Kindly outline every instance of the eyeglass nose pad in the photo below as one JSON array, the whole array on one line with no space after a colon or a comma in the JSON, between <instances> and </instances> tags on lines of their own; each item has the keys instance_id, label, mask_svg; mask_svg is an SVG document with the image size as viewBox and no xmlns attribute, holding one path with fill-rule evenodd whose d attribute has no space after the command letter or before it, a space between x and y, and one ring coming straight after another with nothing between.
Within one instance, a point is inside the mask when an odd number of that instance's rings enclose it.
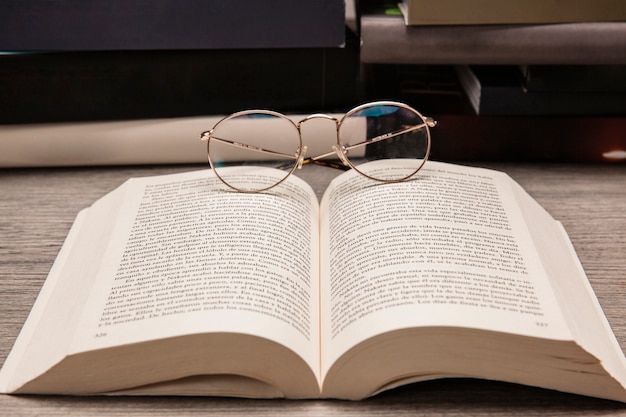
<instances>
[{"instance_id":1,"label":"eyeglass nose pad","mask_svg":"<svg viewBox=\"0 0 626 417\"><path fill-rule=\"evenodd\" d=\"M350 164L347 159L346 154L345 156L346 150L344 146L340 148L336 145L331 146L345 166L350 167Z\"/></svg>"},{"instance_id":2,"label":"eyeglass nose pad","mask_svg":"<svg viewBox=\"0 0 626 417\"><path fill-rule=\"evenodd\" d=\"M307 146L303 146L303 147L297 162L297 169L301 169L304 161L307 150L308 149Z\"/></svg>"}]
</instances>

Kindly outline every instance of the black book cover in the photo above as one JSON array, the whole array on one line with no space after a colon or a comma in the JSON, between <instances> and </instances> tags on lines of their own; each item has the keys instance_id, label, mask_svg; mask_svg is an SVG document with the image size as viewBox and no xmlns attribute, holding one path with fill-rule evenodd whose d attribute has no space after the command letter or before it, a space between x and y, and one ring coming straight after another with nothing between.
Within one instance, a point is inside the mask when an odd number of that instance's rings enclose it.
<instances>
[{"instance_id":1,"label":"black book cover","mask_svg":"<svg viewBox=\"0 0 626 417\"><path fill-rule=\"evenodd\" d=\"M343 0L243 0L233 1L211 0L58 0L3 0L0 15L0 51L35 51L184 49L282 48L303 47L338 47L344 43L345 5Z\"/></svg>"},{"instance_id":2,"label":"black book cover","mask_svg":"<svg viewBox=\"0 0 626 417\"><path fill-rule=\"evenodd\" d=\"M0 55L0 124L159 118L225 114L246 108L266 108L282 111L329 111L355 105L357 91L359 44L355 35L348 32L345 48L313 48L149 51L103 51L8 54Z\"/></svg>"},{"instance_id":3,"label":"black book cover","mask_svg":"<svg viewBox=\"0 0 626 417\"><path fill-rule=\"evenodd\" d=\"M525 88L522 73L519 67L511 66L467 66L458 68L459 79L477 115L560 116L580 115L595 116L617 116L626 115L626 93L620 92L530 91Z\"/></svg>"}]
</instances>

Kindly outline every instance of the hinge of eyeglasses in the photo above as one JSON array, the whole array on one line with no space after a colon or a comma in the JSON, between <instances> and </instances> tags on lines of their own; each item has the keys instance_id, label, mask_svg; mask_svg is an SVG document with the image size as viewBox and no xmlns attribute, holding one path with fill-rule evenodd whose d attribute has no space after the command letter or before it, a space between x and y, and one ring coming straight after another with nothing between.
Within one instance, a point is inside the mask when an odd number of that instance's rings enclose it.
<instances>
[{"instance_id":1,"label":"hinge of eyeglasses","mask_svg":"<svg viewBox=\"0 0 626 417\"><path fill-rule=\"evenodd\" d=\"M203 141L207 141L209 138L211 134L211 131L205 131L200 134L199 139Z\"/></svg>"}]
</instances>

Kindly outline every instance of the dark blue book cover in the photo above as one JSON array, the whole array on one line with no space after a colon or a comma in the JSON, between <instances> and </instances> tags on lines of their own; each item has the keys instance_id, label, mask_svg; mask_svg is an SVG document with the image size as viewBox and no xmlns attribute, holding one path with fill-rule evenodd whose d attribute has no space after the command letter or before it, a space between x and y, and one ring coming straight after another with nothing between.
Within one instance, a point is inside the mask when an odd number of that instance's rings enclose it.
<instances>
[{"instance_id":1,"label":"dark blue book cover","mask_svg":"<svg viewBox=\"0 0 626 417\"><path fill-rule=\"evenodd\" d=\"M234 1L212 0L60 0L56 1L38 0L5 0L0 7L0 51L83 50L208 49L321 47L336 47L344 44L345 6L343 0L242 0Z\"/></svg>"}]
</instances>

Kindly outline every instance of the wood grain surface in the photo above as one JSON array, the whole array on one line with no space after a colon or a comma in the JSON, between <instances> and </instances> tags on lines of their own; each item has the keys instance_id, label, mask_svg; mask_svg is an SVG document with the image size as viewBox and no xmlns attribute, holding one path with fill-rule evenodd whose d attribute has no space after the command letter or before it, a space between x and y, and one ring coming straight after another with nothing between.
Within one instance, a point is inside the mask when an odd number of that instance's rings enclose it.
<instances>
[{"instance_id":1,"label":"wood grain surface","mask_svg":"<svg viewBox=\"0 0 626 417\"><path fill-rule=\"evenodd\" d=\"M97 397L19 396L0 395L0 416L126 416L143 415L162 416L221 415L276 416L281 415L298 416L337 415L358 416L436 415L440 416L479 415L540 415L545 416L626 415L626 404L578 396L506 383L466 379L450 379L413 384L358 402L323 400L298 401L171 397ZM0 169L0 364L4 361L18 334L77 213L130 177L163 174L205 168L201 166L161 166L157 167L116 167L40 169ZM482 164L487 167L505 171L516 180L566 228L601 304L622 348L626 351L626 165L540 165ZM325 167L307 166L299 174L321 194L336 171Z\"/></svg>"}]
</instances>

